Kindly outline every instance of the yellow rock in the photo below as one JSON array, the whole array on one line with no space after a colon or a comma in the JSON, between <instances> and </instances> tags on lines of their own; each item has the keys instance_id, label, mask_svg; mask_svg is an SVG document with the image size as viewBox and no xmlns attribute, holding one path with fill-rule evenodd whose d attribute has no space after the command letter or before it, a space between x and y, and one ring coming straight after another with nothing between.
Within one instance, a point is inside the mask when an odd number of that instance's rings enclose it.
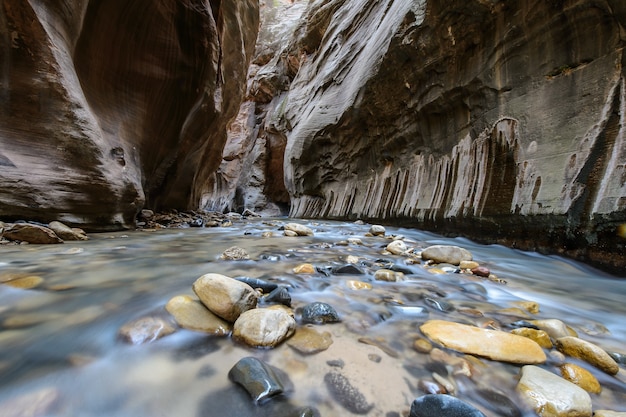
<instances>
[{"instance_id":1,"label":"yellow rock","mask_svg":"<svg viewBox=\"0 0 626 417\"><path fill-rule=\"evenodd\" d=\"M423 338L419 338L414 341L414 342L413 346L416 351L420 353L429 353L433 348L432 344L427 340Z\"/></svg>"},{"instance_id":2,"label":"yellow rock","mask_svg":"<svg viewBox=\"0 0 626 417\"><path fill-rule=\"evenodd\" d=\"M586 391L591 393L598 394L601 392L602 388L598 380L587 370L577 365L569 363L565 363L560 367L561 375L567 380L577 385Z\"/></svg>"},{"instance_id":3,"label":"yellow rock","mask_svg":"<svg viewBox=\"0 0 626 417\"><path fill-rule=\"evenodd\" d=\"M347 280L346 284L349 289L358 290L368 290L372 289L372 285L369 283L364 282L356 280Z\"/></svg>"},{"instance_id":4,"label":"yellow rock","mask_svg":"<svg viewBox=\"0 0 626 417\"><path fill-rule=\"evenodd\" d=\"M178 325L185 329L204 332L215 335L228 335L232 329L231 324L211 312L198 300L186 295L179 295L170 299L166 305L166 309L174 318Z\"/></svg>"},{"instance_id":5,"label":"yellow rock","mask_svg":"<svg viewBox=\"0 0 626 417\"><path fill-rule=\"evenodd\" d=\"M528 338L497 330L492 330L441 320L430 320L421 326L420 330L431 340L447 348L470 354L481 356L494 360L522 364L539 364L546 362L546 356L542 348L535 342Z\"/></svg>"},{"instance_id":6,"label":"yellow rock","mask_svg":"<svg viewBox=\"0 0 626 417\"><path fill-rule=\"evenodd\" d=\"M297 274L312 274L316 273L315 268L312 264L308 263L304 263L299 265L294 268L293 267L293 272Z\"/></svg>"},{"instance_id":7,"label":"yellow rock","mask_svg":"<svg viewBox=\"0 0 626 417\"><path fill-rule=\"evenodd\" d=\"M15 288L26 289L30 289L38 287L44 281L42 277L33 275L19 274L3 274L0 278L0 282L4 283L4 284Z\"/></svg>"},{"instance_id":8,"label":"yellow rock","mask_svg":"<svg viewBox=\"0 0 626 417\"><path fill-rule=\"evenodd\" d=\"M539 304L537 302L529 301L518 301L520 302L516 302L513 304L517 306L522 309L523 309L532 314L538 314L540 310Z\"/></svg>"},{"instance_id":9,"label":"yellow rock","mask_svg":"<svg viewBox=\"0 0 626 417\"><path fill-rule=\"evenodd\" d=\"M479 263L475 261L461 261L459 265L459 268L462 269L473 269L479 266Z\"/></svg>"},{"instance_id":10,"label":"yellow rock","mask_svg":"<svg viewBox=\"0 0 626 417\"><path fill-rule=\"evenodd\" d=\"M517 335L529 338L539 344L542 348L551 349L553 346L552 342L549 336L546 332L542 330L538 330L530 328L519 328L511 330L511 333Z\"/></svg>"},{"instance_id":11,"label":"yellow rock","mask_svg":"<svg viewBox=\"0 0 626 417\"><path fill-rule=\"evenodd\" d=\"M287 342L288 345L303 354L310 354L319 352L327 349L333 342L331 334L328 332L319 332L312 327L304 326L297 329L295 333Z\"/></svg>"},{"instance_id":12,"label":"yellow rock","mask_svg":"<svg viewBox=\"0 0 626 417\"><path fill-rule=\"evenodd\" d=\"M619 365L611 357L608 353L598 346L592 343L576 337L570 336L569 336L556 339L556 346L558 350L566 355L580 359L594 366L611 375L616 375L619 371Z\"/></svg>"}]
</instances>

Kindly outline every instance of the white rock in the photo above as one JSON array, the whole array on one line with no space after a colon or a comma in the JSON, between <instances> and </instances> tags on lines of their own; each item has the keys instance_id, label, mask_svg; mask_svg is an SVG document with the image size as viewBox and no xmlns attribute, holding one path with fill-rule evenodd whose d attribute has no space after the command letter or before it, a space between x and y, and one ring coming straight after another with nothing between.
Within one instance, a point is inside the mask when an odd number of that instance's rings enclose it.
<instances>
[{"instance_id":1,"label":"white rock","mask_svg":"<svg viewBox=\"0 0 626 417\"><path fill-rule=\"evenodd\" d=\"M516 388L525 402L531 407L542 417L590 417L592 414L592 404L590 396L586 391L574 384L550 372L536 366L530 365L525 365L521 371L521 377Z\"/></svg>"},{"instance_id":2,"label":"white rock","mask_svg":"<svg viewBox=\"0 0 626 417\"><path fill-rule=\"evenodd\" d=\"M314 234L312 230L308 227L307 226L296 223L289 223L284 226L285 234L286 235L287 235L287 231L295 232L297 236L313 236Z\"/></svg>"},{"instance_id":3,"label":"white rock","mask_svg":"<svg viewBox=\"0 0 626 417\"><path fill-rule=\"evenodd\" d=\"M283 308L260 308L247 311L241 314L234 324L233 333L234 338L254 347L273 347L279 344L294 333L296 326L295 318Z\"/></svg>"},{"instance_id":4,"label":"white rock","mask_svg":"<svg viewBox=\"0 0 626 417\"><path fill-rule=\"evenodd\" d=\"M472 261L472 254L465 249L457 246L439 245L433 245L423 250L421 254L423 260L431 260L437 263L448 263L454 265L459 265L461 261Z\"/></svg>"},{"instance_id":5,"label":"white rock","mask_svg":"<svg viewBox=\"0 0 626 417\"><path fill-rule=\"evenodd\" d=\"M408 248L404 241L400 240L395 240L393 241L387 245L386 250L391 253L395 255L400 255L405 253L408 249Z\"/></svg>"},{"instance_id":6,"label":"white rock","mask_svg":"<svg viewBox=\"0 0 626 417\"><path fill-rule=\"evenodd\" d=\"M369 233L375 236L384 236L386 232L386 229L381 225L372 225L369 230Z\"/></svg>"}]
</instances>

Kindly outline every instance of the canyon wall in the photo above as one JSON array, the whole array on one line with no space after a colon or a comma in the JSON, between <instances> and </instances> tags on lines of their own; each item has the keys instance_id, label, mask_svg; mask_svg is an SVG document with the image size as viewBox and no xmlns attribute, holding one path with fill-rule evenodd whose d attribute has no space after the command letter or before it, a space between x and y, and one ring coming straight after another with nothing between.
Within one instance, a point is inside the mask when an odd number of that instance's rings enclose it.
<instances>
[{"instance_id":1,"label":"canyon wall","mask_svg":"<svg viewBox=\"0 0 626 417\"><path fill-rule=\"evenodd\" d=\"M24 1L2 0L0 4L0 219L5 220L59 220L91 230L134 227L136 213L143 207L188 209L197 206L208 176L218 167L226 137L226 126L237 113L245 87L246 74L258 31L258 2L253 0L94 0Z\"/></svg>"},{"instance_id":2,"label":"canyon wall","mask_svg":"<svg viewBox=\"0 0 626 417\"><path fill-rule=\"evenodd\" d=\"M249 134L279 138L284 142L283 171L272 170L265 159L248 153L263 175L282 175L289 198L291 217L354 219L409 225L529 249L562 253L619 271L626 267L626 241L617 228L626 221L626 144L624 139L626 6L621 0L431 1L312 0L287 44L262 60L249 81ZM255 181L234 181L239 197L257 195L264 186L257 176ZM244 152L237 157L241 165L248 163Z\"/></svg>"}]
</instances>

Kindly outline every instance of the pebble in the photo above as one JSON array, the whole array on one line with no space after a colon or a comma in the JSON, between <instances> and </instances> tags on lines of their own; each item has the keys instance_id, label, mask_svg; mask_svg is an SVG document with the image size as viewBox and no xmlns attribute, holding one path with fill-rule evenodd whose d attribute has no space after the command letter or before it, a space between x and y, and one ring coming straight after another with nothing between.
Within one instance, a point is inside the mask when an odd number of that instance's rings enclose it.
<instances>
[{"instance_id":1,"label":"pebble","mask_svg":"<svg viewBox=\"0 0 626 417\"><path fill-rule=\"evenodd\" d=\"M31 289L39 287L44 281L42 277L33 275L21 274L15 274L9 273L0 275L0 283L16 288L23 289Z\"/></svg>"},{"instance_id":2,"label":"pebble","mask_svg":"<svg viewBox=\"0 0 626 417\"><path fill-rule=\"evenodd\" d=\"M386 250L391 253L395 255L402 255L406 253L408 249L408 248L405 242L401 240L394 240L386 246Z\"/></svg>"},{"instance_id":3,"label":"pebble","mask_svg":"<svg viewBox=\"0 0 626 417\"><path fill-rule=\"evenodd\" d=\"M551 338L556 339L567 336L577 336L577 334L571 329L565 323L560 320L556 319L544 319L542 320L534 320L530 321L531 324L542 330L546 331Z\"/></svg>"},{"instance_id":4,"label":"pebble","mask_svg":"<svg viewBox=\"0 0 626 417\"><path fill-rule=\"evenodd\" d=\"M574 384L548 371L536 366L531 365L527 365L521 368L521 376L516 388L523 400L541 417L590 417L592 414L592 404L590 396L586 391Z\"/></svg>"},{"instance_id":5,"label":"pebble","mask_svg":"<svg viewBox=\"0 0 626 417\"><path fill-rule=\"evenodd\" d=\"M489 277L491 272L490 271L487 267L482 266L478 266L476 267L471 269L472 274L478 276L487 278L488 277Z\"/></svg>"},{"instance_id":6,"label":"pebble","mask_svg":"<svg viewBox=\"0 0 626 417\"><path fill-rule=\"evenodd\" d=\"M369 233L374 236L384 236L386 232L386 230L384 226L380 225L372 225L369 230Z\"/></svg>"},{"instance_id":7,"label":"pebble","mask_svg":"<svg viewBox=\"0 0 626 417\"><path fill-rule=\"evenodd\" d=\"M459 266L460 269L464 269L471 270L480 266L478 262L474 261L461 261L458 266Z\"/></svg>"},{"instance_id":8,"label":"pebble","mask_svg":"<svg viewBox=\"0 0 626 417\"><path fill-rule=\"evenodd\" d=\"M240 314L248 310L255 308L257 304L258 294L253 288L246 284L234 279L220 274L210 273L202 276L194 282L192 288L201 301L210 311L229 322L233 322L238 318Z\"/></svg>"},{"instance_id":9,"label":"pebble","mask_svg":"<svg viewBox=\"0 0 626 417\"><path fill-rule=\"evenodd\" d=\"M556 340L555 344L558 350L564 354L572 357L580 359L594 366L611 375L616 375L619 371L619 366L608 353L598 346L592 343L576 337L570 336L562 337Z\"/></svg>"},{"instance_id":10,"label":"pebble","mask_svg":"<svg viewBox=\"0 0 626 417\"><path fill-rule=\"evenodd\" d=\"M311 354L323 351L329 348L333 342L331 334L328 332L319 332L313 328L308 326L298 327L293 336L287 340L286 344L302 354Z\"/></svg>"},{"instance_id":11,"label":"pebble","mask_svg":"<svg viewBox=\"0 0 626 417\"><path fill-rule=\"evenodd\" d=\"M419 328L430 340L447 348L470 354L486 357L493 360L522 364L536 364L545 362L547 358L542 348L535 342L527 338L496 330L492 330L441 320L429 320Z\"/></svg>"},{"instance_id":12,"label":"pebble","mask_svg":"<svg viewBox=\"0 0 626 417\"><path fill-rule=\"evenodd\" d=\"M600 393L602 389L600 383L591 372L575 364L565 363L559 367L563 378L577 385L586 391L591 393L598 394Z\"/></svg>"},{"instance_id":13,"label":"pebble","mask_svg":"<svg viewBox=\"0 0 626 417\"><path fill-rule=\"evenodd\" d=\"M128 323L121 327L119 331L120 337L125 341L134 345L152 342L175 332L175 327L165 319L158 317L144 317Z\"/></svg>"},{"instance_id":14,"label":"pebble","mask_svg":"<svg viewBox=\"0 0 626 417\"><path fill-rule=\"evenodd\" d=\"M342 406L347 410L355 414L367 414L374 406L374 404L369 402L359 390L351 384L349 380L343 375L337 372L330 372L325 375L324 380L326 386L333 398Z\"/></svg>"},{"instance_id":15,"label":"pebble","mask_svg":"<svg viewBox=\"0 0 626 417\"><path fill-rule=\"evenodd\" d=\"M346 285L349 289L354 290L369 290L373 289L372 284L366 282L355 280L348 280L347 282L346 280Z\"/></svg>"},{"instance_id":16,"label":"pebble","mask_svg":"<svg viewBox=\"0 0 626 417\"><path fill-rule=\"evenodd\" d=\"M317 324L332 323L341 321L335 309L327 303L319 302L314 302L306 305L302 308L301 319L303 323L310 323Z\"/></svg>"},{"instance_id":17,"label":"pebble","mask_svg":"<svg viewBox=\"0 0 626 417\"><path fill-rule=\"evenodd\" d=\"M244 311L235 322L233 328L233 338L253 347L274 347L278 345L294 333L296 326L295 318L283 308L258 308Z\"/></svg>"},{"instance_id":18,"label":"pebble","mask_svg":"<svg viewBox=\"0 0 626 417\"><path fill-rule=\"evenodd\" d=\"M472 261L472 254L467 250L457 246L441 245L434 245L422 250L421 256L423 260L430 260L436 263L447 263L458 266L461 261Z\"/></svg>"},{"instance_id":19,"label":"pebble","mask_svg":"<svg viewBox=\"0 0 626 417\"><path fill-rule=\"evenodd\" d=\"M428 394L414 400L411 406L409 417L486 417L483 413L474 407L453 396L444 394Z\"/></svg>"},{"instance_id":20,"label":"pebble","mask_svg":"<svg viewBox=\"0 0 626 417\"><path fill-rule=\"evenodd\" d=\"M242 386L249 394L255 403L262 404L274 397L285 392L285 387L292 386L285 373L278 369L254 357L246 357L239 360L229 371L228 376L230 380Z\"/></svg>"},{"instance_id":21,"label":"pebble","mask_svg":"<svg viewBox=\"0 0 626 417\"><path fill-rule=\"evenodd\" d=\"M293 267L293 272L297 274L313 274L316 272L315 268L312 264L308 263L304 263L299 265L294 268Z\"/></svg>"},{"instance_id":22,"label":"pebble","mask_svg":"<svg viewBox=\"0 0 626 417\"><path fill-rule=\"evenodd\" d=\"M220 257L220 259L225 260L236 260L234 261L242 260L246 260L250 259L249 254L242 248L236 246L232 246L224 251Z\"/></svg>"},{"instance_id":23,"label":"pebble","mask_svg":"<svg viewBox=\"0 0 626 417\"><path fill-rule=\"evenodd\" d=\"M186 295L180 295L174 297L167 302L165 309L172 315L179 326L185 329L203 332L219 336L224 336L229 334L232 329L232 325L211 312L198 300Z\"/></svg>"},{"instance_id":24,"label":"pebble","mask_svg":"<svg viewBox=\"0 0 626 417\"><path fill-rule=\"evenodd\" d=\"M313 230L306 226L298 223L289 223L284 226L285 233L286 232L290 231L296 234L296 236L313 236L314 234Z\"/></svg>"},{"instance_id":25,"label":"pebble","mask_svg":"<svg viewBox=\"0 0 626 417\"><path fill-rule=\"evenodd\" d=\"M401 272L397 272L392 270L386 269L378 269L374 275L374 279L379 281L394 282L400 281L404 280L404 274Z\"/></svg>"},{"instance_id":26,"label":"pebble","mask_svg":"<svg viewBox=\"0 0 626 417\"><path fill-rule=\"evenodd\" d=\"M423 338L419 338L414 341L413 346L413 347L417 352L422 353L429 353L433 348L432 344L426 339Z\"/></svg>"},{"instance_id":27,"label":"pebble","mask_svg":"<svg viewBox=\"0 0 626 417\"><path fill-rule=\"evenodd\" d=\"M518 328L511 330L511 333L517 335L521 336L526 337L534 341L538 344L543 348L547 349L551 349L553 346L552 342L549 336L545 331L529 328Z\"/></svg>"}]
</instances>

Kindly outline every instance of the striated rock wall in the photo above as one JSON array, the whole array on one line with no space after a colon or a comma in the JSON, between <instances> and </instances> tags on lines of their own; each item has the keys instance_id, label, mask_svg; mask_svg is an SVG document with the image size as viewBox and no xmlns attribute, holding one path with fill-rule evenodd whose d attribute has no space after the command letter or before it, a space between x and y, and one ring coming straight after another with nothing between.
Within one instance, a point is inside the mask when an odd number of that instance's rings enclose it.
<instances>
[{"instance_id":1,"label":"striated rock wall","mask_svg":"<svg viewBox=\"0 0 626 417\"><path fill-rule=\"evenodd\" d=\"M624 141L626 8L621 0L483 1L312 0L288 44L256 72L251 85L254 98L267 104L258 126L286 137L284 156L284 180L291 202L290 216L369 220L410 225L531 249L556 251L607 267L626 268L625 241L616 230L626 219L626 145Z\"/></svg>"},{"instance_id":2,"label":"striated rock wall","mask_svg":"<svg viewBox=\"0 0 626 417\"><path fill-rule=\"evenodd\" d=\"M108 229L133 226L137 211L143 207L188 209L197 207L208 177L219 165L226 136L226 125L236 115L245 87L245 78L258 30L258 2L251 0L202 1L198 0L100 0L20 1L0 0L0 217L4 219L33 219L45 222L56 219L90 229Z\"/></svg>"}]
</instances>

